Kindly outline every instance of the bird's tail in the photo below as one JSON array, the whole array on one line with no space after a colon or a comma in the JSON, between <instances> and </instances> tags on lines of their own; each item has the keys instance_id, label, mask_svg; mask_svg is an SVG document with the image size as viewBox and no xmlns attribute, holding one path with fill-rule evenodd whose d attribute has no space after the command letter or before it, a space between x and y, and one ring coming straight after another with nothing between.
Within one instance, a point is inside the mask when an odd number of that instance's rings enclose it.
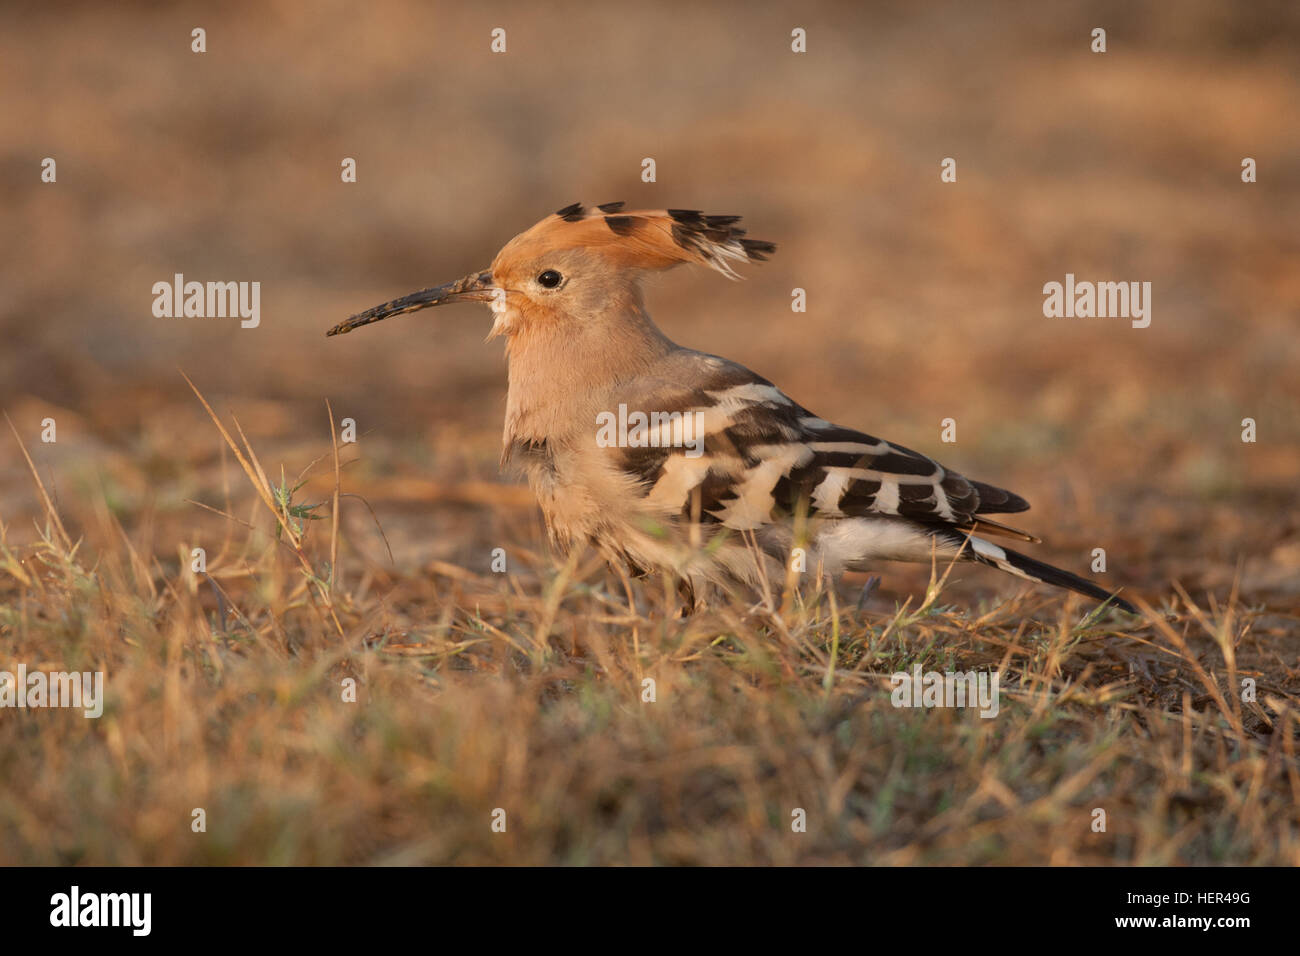
<instances>
[{"instance_id":1,"label":"bird's tail","mask_svg":"<svg viewBox=\"0 0 1300 956\"><path fill-rule=\"evenodd\" d=\"M1077 575L975 536L971 536L966 553L971 559L1000 569L1021 578L1067 589L1103 602L1108 602L1130 613L1137 614L1137 609L1127 601L1088 580Z\"/></svg>"}]
</instances>

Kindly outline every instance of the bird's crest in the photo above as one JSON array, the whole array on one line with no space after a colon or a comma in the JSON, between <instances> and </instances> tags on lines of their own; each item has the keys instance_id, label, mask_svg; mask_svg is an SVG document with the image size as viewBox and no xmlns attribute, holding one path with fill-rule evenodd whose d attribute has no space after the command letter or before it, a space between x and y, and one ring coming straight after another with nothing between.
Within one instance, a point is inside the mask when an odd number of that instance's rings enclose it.
<instances>
[{"instance_id":1,"label":"bird's crest","mask_svg":"<svg viewBox=\"0 0 1300 956\"><path fill-rule=\"evenodd\" d=\"M552 251L574 248L588 249L603 256L619 268L660 270L684 263L697 263L711 268L730 278L738 278L731 263L763 260L776 249L772 242L745 238L746 231L738 225L741 217L732 215L706 215L696 210L671 209L623 212L624 202L611 202L588 208L578 202L557 211L510 241L497 257L533 259Z\"/></svg>"}]
</instances>

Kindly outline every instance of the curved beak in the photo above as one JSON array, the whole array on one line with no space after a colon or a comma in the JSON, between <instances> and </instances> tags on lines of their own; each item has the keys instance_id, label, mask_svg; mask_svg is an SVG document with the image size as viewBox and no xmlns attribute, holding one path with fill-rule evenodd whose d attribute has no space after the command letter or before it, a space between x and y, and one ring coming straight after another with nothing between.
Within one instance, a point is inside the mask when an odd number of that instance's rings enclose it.
<instances>
[{"instance_id":1,"label":"curved beak","mask_svg":"<svg viewBox=\"0 0 1300 956\"><path fill-rule=\"evenodd\" d=\"M495 293L490 270L469 275L450 283L416 292L354 315L330 329L325 335L330 336L347 333L354 329L398 314L417 311L428 307L463 301L492 302Z\"/></svg>"}]
</instances>

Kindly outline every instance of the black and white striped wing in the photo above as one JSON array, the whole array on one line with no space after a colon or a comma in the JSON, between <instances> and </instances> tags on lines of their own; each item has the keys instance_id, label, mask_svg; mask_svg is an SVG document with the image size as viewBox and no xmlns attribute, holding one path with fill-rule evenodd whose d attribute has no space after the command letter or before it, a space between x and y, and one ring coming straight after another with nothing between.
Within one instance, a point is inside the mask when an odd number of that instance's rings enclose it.
<instances>
[{"instance_id":1,"label":"black and white striped wing","mask_svg":"<svg viewBox=\"0 0 1300 956\"><path fill-rule=\"evenodd\" d=\"M622 448L620 467L642 483L649 501L664 512L674 511L739 530L755 529L800 511L826 518L883 515L912 519L925 524L971 528L980 514L1024 511L1029 504L1015 494L965 477L910 449L825 421L790 400L770 382L731 362L696 353L692 389L651 388L637 397L646 412L682 413L683 420L698 422L703 432L702 448L670 447L665 433L644 447Z\"/></svg>"}]
</instances>

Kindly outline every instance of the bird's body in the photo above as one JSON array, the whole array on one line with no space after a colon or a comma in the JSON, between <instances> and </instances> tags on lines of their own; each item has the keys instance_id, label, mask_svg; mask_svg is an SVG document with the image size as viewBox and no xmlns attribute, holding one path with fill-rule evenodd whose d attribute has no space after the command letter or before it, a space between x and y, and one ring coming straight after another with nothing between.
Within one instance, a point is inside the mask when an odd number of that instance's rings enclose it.
<instances>
[{"instance_id":1,"label":"bird's body","mask_svg":"<svg viewBox=\"0 0 1300 956\"><path fill-rule=\"evenodd\" d=\"M496 316L491 336L505 335L510 369L502 463L524 472L537 497L553 540L563 549L592 544L611 562L637 571L668 570L695 596L707 585L739 583L761 590L784 581L791 568L833 575L890 561L970 560L1132 608L1091 582L993 543L975 531L1037 540L986 517L1029 508L1020 496L964 477L909 449L824 421L786 396L776 385L731 361L678 346L660 332L644 309L640 281L645 272L694 261L734 277L731 262L765 258L773 244L745 239L737 218L680 210L622 213L620 203L586 209L575 204L543 220L504 247L489 270L364 312L331 330L331 335L404 311L455 300L490 301Z\"/></svg>"}]
</instances>

